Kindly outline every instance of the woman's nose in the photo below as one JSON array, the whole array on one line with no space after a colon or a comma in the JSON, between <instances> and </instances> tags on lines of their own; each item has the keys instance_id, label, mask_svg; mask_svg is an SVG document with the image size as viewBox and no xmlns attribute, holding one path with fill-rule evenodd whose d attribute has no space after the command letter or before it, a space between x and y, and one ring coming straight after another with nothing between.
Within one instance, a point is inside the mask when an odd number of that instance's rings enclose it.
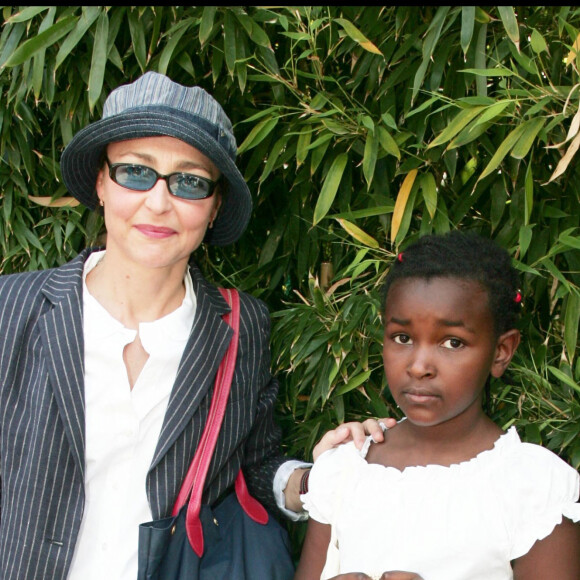
<instances>
[{"instance_id":1,"label":"woman's nose","mask_svg":"<svg viewBox=\"0 0 580 580\"><path fill-rule=\"evenodd\" d=\"M153 187L153 188L146 192L147 197L146 200L146 206L152 211L156 213L163 213L167 211L171 208L171 196L167 184L164 179L159 179Z\"/></svg>"}]
</instances>

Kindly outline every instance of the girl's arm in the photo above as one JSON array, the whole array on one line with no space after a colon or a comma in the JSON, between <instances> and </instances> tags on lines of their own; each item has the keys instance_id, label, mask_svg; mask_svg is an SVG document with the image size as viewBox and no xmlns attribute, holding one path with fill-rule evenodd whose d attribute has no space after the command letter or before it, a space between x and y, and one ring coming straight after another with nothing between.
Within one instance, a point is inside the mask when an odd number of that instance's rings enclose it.
<instances>
[{"instance_id":1,"label":"girl's arm","mask_svg":"<svg viewBox=\"0 0 580 580\"><path fill-rule=\"evenodd\" d=\"M542 540L536 542L528 553L513 561L514 580L544 580L548 578L556 578L560 580L578 580L580 576L580 526L563 517L562 523L556 526L551 534Z\"/></svg>"},{"instance_id":2,"label":"girl's arm","mask_svg":"<svg viewBox=\"0 0 580 580\"><path fill-rule=\"evenodd\" d=\"M321 574L325 564L327 552L331 536L331 526L327 524L323 524L309 518L307 530L304 542L298 567L293 580L320 580Z\"/></svg>"}]
</instances>

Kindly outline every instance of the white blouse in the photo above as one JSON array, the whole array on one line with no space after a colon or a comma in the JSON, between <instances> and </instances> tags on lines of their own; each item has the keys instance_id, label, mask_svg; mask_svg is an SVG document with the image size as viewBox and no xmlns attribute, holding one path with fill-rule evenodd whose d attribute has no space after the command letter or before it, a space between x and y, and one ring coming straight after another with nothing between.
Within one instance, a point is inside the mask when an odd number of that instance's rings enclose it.
<instances>
[{"instance_id":1,"label":"white blouse","mask_svg":"<svg viewBox=\"0 0 580 580\"><path fill-rule=\"evenodd\" d=\"M365 462L368 445L360 452L350 443L324 453L313 466L309 481L309 493L303 496L305 508L316 521L334 526L338 541L341 573L359 571L378 578L383 571L402 570L418 573L427 580L505 580L513 578L510 561L528 553L535 541L547 537L564 516L574 521L580 521L580 476L576 471L552 452L540 446L522 442L513 426L496 441L494 448L481 453L471 460L447 467L436 465L409 467L403 470Z\"/></svg>"}]
</instances>

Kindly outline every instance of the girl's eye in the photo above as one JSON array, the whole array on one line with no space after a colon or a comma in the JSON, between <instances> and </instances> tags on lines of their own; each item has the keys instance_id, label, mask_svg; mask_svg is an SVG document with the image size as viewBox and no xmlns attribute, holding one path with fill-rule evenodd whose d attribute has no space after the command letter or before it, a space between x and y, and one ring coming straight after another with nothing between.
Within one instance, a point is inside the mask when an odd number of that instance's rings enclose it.
<instances>
[{"instance_id":1,"label":"girl's eye","mask_svg":"<svg viewBox=\"0 0 580 580\"><path fill-rule=\"evenodd\" d=\"M450 349L458 349L462 347L463 346L463 342L459 339L455 338L451 338L446 340L443 344L444 347Z\"/></svg>"},{"instance_id":2,"label":"girl's eye","mask_svg":"<svg viewBox=\"0 0 580 580\"><path fill-rule=\"evenodd\" d=\"M412 340L408 335L404 334L398 334L393 337L393 340L395 343L405 345L412 344Z\"/></svg>"}]
</instances>

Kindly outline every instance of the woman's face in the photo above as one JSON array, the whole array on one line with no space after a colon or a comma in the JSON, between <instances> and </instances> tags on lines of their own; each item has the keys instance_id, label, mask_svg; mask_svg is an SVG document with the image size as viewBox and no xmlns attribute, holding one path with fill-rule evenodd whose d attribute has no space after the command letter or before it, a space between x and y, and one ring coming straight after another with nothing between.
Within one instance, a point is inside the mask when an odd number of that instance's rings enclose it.
<instances>
[{"instance_id":1,"label":"woman's face","mask_svg":"<svg viewBox=\"0 0 580 580\"><path fill-rule=\"evenodd\" d=\"M201 244L208 226L216 217L220 202L220 195L216 192L209 198L194 200L185 200L171 195L164 179L159 179L152 189L144 192L129 190L114 182L109 176L109 167L106 162L98 174L96 186L97 195L104 205L105 222L107 230L107 255L134 264L149 268L186 267L190 254ZM109 163L129 163L147 166L164 175L176 172L186 172L216 181L220 174L213 162L195 148L173 137L162 136L135 139L109 144L106 152Z\"/></svg>"}]
</instances>

